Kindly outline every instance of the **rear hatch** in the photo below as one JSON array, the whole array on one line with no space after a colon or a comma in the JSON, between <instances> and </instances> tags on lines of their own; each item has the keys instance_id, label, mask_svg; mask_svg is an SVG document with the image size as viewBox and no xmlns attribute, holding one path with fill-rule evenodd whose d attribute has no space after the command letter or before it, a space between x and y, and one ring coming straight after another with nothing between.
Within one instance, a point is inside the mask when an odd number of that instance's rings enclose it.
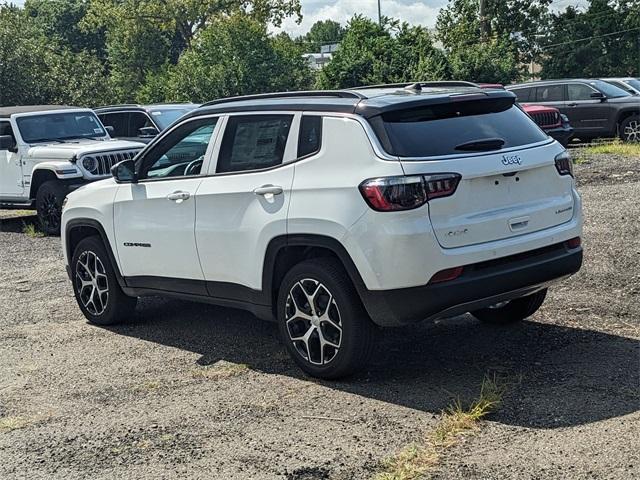
<instances>
[{"instance_id":1,"label":"rear hatch","mask_svg":"<svg viewBox=\"0 0 640 480\"><path fill-rule=\"evenodd\" d=\"M509 99L471 98L442 105L436 105L392 113L382 116L386 145L391 147L399 157L406 175L426 175L438 173L456 173L462 175L457 188L453 195L429 200L428 210L435 234L440 245L445 248L454 248L509 238L542 230L570 221L573 215L574 199L572 193L573 179L568 175L560 175L555 165L555 156L563 151L556 142L550 143L547 136ZM380 121L375 130L380 131Z\"/></svg>"}]
</instances>

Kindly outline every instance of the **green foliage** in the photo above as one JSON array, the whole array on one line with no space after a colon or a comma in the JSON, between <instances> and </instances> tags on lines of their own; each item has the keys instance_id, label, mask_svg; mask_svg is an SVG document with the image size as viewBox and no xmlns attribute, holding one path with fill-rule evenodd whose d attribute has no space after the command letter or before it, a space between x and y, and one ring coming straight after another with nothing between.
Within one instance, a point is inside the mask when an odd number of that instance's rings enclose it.
<instances>
[{"instance_id":1,"label":"green foliage","mask_svg":"<svg viewBox=\"0 0 640 480\"><path fill-rule=\"evenodd\" d=\"M204 29L189 49L180 59L177 65L169 70L166 79L168 86L168 97L177 101L187 100L202 102L222 97L280 90L307 88L311 80L309 70L298 48L288 36L281 35L274 38L268 35L266 25L244 14L239 13L229 17L215 19Z\"/></svg>"},{"instance_id":2,"label":"green foliage","mask_svg":"<svg viewBox=\"0 0 640 480\"><path fill-rule=\"evenodd\" d=\"M519 64L512 45L508 42L497 40L490 40L487 42L470 45L463 49L457 49L450 53L448 57L452 74L452 78L478 82L510 84L522 75L522 68Z\"/></svg>"},{"instance_id":3,"label":"green foliage","mask_svg":"<svg viewBox=\"0 0 640 480\"><path fill-rule=\"evenodd\" d=\"M553 16L540 55L540 62L543 68L542 73L543 78L627 76L639 76L640 69L640 0L622 0L615 2L604 0L591 0L588 8L582 12L573 7L569 7L564 11ZM610 34L628 29L636 29L614 35Z\"/></svg>"},{"instance_id":4,"label":"green foliage","mask_svg":"<svg viewBox=\"0 0 640 480\"><path fill-rule=\"evenodd\" d=\"M356 15L349 22L343 39L337 52L333 53L333 60L318 74L317 85L321 88L344 88L365 85L420 80L438 79L446 77L448 69L445 57L434 48L431 37L425 28L418 26L412 26L387 19L380 25L360 15Z\"/></svg>"},{"instance_id":5,"label":"green foliage","mask_svg":"<svg viewBox=\"0 0 640 480\"><path fill-rule=\"evenodd\" d=\"M300 44L305 52L308 53L320 52L321 46L334 43L339 43L345 35L345 28L338 22L331 20L325 20L323 21L318 21L313 24L307 34L297 39L296 42Z\"/></svg>"}]
</instances>

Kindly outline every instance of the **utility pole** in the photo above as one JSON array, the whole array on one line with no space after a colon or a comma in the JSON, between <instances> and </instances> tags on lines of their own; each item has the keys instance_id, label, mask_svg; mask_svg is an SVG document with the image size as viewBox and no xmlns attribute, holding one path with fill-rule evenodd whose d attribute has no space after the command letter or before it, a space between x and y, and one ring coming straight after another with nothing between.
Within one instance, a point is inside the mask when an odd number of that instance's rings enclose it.
<instances>
[{"instance_id":1,"label":"utility pole","mask_svg":"<svg viewBox=\"0 0 640 480\"><path fill-rule=\"evenodd\" d=\"M382 26L381 6L381 0L379 0L377 1L378 11L378 17L379 25Z\"/></svg>"},{"instance_id":2,"label":"utility pole","mask_svg":"<svg viewBox=\"0 0 640 480\"><path fill-rule=\"evenodd\" d=\"M482 43L486 41L488 34L486 12L486 0L479 0L479 13L480 21L481 39Z\"/></svg>"}]
</instances>

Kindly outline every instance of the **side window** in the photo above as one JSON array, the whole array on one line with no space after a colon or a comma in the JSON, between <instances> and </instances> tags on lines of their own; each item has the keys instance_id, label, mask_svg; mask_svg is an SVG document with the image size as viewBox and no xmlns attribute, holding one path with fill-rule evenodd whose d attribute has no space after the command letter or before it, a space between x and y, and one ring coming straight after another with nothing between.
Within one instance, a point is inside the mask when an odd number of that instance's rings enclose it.
<instances>
[{"instance_id":1,"label":"side window","mask_svg":"<svg viewBox=\"0 0 640 480\"><path fill-rule=\"evenodd\" d=\"M519 89L515 89L511 90L517 97L517 101L521 103L532 101L534 101L533 97L532 92L536 92L534 88L523 88Z\"/></svg>"},{"instance_id":2,"label":"side window","mask_svg":"<svg viewBox=\"0 0 640 480\"><path fill-rule=\"evenodd\" d=\"M154 127L149 118L145 113L139 112L131 112L129 118L129 132L128 137L135 137L140 136L139 128L147 127Z\"/></svg>"},{"instance_id":3,"label":"side window","mask_svg":"<svg viewBox=\"0 0 640 480\"><path fill-rule=\"evenodd\" d=\"M303 116L301 120L299 136L298 142L297 157L303 157L317 152L320 150L322 137L322 116Z\"/></svg>"},{"instance_id":4,"label":"side window","mask_svg":"<svg viewBox=\"0 0 640 480\"><path fill-rule=\"evenodd\" d=\"M218 119L217 117L211 117L188 122L180 126L158 142L143 158L143 163L140 173L140 178L161 178L200 175L204 158Z\"/></svg>"},{"instance_id":5,"label":"side window","mask_svg":"<svg viewBox=\"0 0 640 480\"><path fill-rule=\"evenodd\" d=\"M222 143L216 169L217 173L236 172L268 168L282 163L289 132L294 115L250 115L246 116L229 116Z\"/></svg>"},{"instance_id":6,"label":"side window","mask_svg":"<svg viewBox=\"0 0 640 480\"><path fill-rule=\"evenodd\" d=\"M564 84L556 85L541 86L537 87L536 101L541 102L559 102L564 101Z\"/></svg>"},{"instance_id":7,"label":"side window","mask_svg":"<svg viewBox=\"0 0 640 480\"><path fill-rule=\"evenodd\" d=\"M110 135L115 138L128 136L128 121L129 113L109 113L99 115L99 117L104 126L109 126L113 127L113 131Z\"/></svg>"},{"instance_id":8,"label":"side window","mask_svg":"<svg viewBox=\"0 0 640 480\"><path fill-rule=\"evenodd\" d=\"M581 100L593 100L590 95L595 92L595 90L583 84L568 84L568 100L578 101Z\"/></svg>"}]
</instances>

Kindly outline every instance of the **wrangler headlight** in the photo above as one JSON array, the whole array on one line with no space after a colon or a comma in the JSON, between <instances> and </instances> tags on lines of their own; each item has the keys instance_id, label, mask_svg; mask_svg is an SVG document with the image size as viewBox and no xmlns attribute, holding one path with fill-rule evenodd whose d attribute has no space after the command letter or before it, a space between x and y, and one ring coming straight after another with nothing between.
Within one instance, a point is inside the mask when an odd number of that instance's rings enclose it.
<instances>
[{"instance_id":1,"label":"wrangler headlight","mask_svg":"<svg viewBox=\"0 0 640 480\"><path fill-rule=\"evenodd\" d=\"M98 170L98 163L95 157L89 156L82 158L82 166L89 172L93 174L97 174Z\"/></svg>"}]
</instances>

